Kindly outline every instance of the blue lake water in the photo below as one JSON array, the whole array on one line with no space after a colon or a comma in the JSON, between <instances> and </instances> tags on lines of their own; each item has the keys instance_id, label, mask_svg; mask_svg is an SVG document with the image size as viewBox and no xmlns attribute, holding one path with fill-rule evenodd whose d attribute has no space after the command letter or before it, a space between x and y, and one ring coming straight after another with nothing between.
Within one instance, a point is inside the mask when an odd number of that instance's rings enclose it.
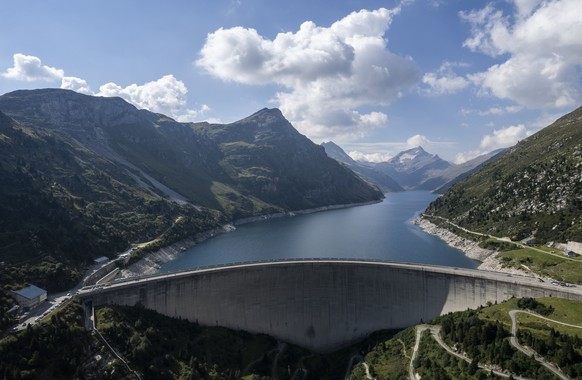
<instances>
[{"instance_id":1,"label":"blue lake water","mask_svg":"<svg viewBox=\"0 0 582 380\"><path fill-rule=\"evenodd\" d=\"M476 268L479 263L464 256L462 252L449 246L438 238L424 232L411 221L438 196L426 191L410 191L388 194L381 203L265 221L240 226L234 231L217 236L191 248L174 260L162 266L159 272L167 272L212 265L275 259L308 258L354 258L440 265L467 268Z\"/></svg>"}]
</instances>

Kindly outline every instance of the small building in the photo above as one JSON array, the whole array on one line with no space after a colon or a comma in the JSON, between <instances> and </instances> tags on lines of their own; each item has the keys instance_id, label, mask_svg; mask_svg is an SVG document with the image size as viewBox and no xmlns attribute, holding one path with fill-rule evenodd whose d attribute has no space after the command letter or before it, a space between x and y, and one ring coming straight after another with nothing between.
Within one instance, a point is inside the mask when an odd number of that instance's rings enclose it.
<instances>
[{"instance_id":1,"label":"small building","mask_svg":"<svg viewBox=\"0 0 582 380\"><path fill-rule=\"evenodd\" d=\"M37 305L41 302L47 299L47 291L38 287L34 285L29 285L29 286L15 291L11 291L11 294L22 308L28 309L32 308Z\"/></svg>"},{"instance_id":2,"label":"small building","mask_svg":"<svg viewBox=\"0 0 582 380\"><path fill-rule=\"evenodd\" d=\"M110 260L109 259L109 258L105 256L101 256L103 257L100 257L94 260L95 263L98 264L102 264Z\"/></svg>"},{"instance_id":3,"label":"small building","mask_svg":"<svg viewBox=\"0 0 582 380\"><path fill-rule=\"evenodd\" d=\"M568 257L576 257L580 256L579 254L573 251L569 251L569 250L564 252L564 255Z\"/></svg>"}]
</instances>

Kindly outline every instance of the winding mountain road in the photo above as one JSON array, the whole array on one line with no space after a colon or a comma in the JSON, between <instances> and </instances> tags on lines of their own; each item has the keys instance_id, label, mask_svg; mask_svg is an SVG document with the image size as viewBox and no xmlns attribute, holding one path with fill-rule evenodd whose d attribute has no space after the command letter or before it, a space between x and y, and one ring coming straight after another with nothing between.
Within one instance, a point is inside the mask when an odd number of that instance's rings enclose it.
<instances>
[{"instance_id":1,"label":"winding mountain road","mask_svg":"<svg viewBox=\"0 0 582 380\"><path fill-rule=\"evenodd\" d=\"M423 214L421 215L431 218L436 218L441 220L467 233L483 237L487 237L493 239L503 242L515 245L515 246L523 248L524 244L519 241L514 241L504 238L502 238L492 235L469 230L456 224L452 222L446 218L430 214ZM568 257L561 254L552 253L532 246L527 246L527 248L550 256L554 256L567 261L582 262L582 260L580 259Z\"/></svg>"},{"instance_id":2,"label":"winding mountain road","mask_svg":"<svg viewBox=\"0 0 582 380\"><path fill-rule=\"evenodd\" d=\"M565 380L572 380L565 374L553 363L546 361L545 358L529 347L521 345L517 338L517 313L528 314L540 319L566 326L582 329L582 325L575 325L551 319L526 310L517 310L515 309L508 312L512 322L510 343L517 349L526 355L531 357L552 372L559 378ZM422 333L427 330L431 331L431 335L440 346L452 355L471 364L471 359L465 355L455 351L443 341L440 335L441 326L435 325L416 325L416 338L414 347L409 366L409 376L411 380L418 380L414 368L414 361L418 354ZM491 371L497 375L508 378L510 374L496 370L490 365L484 365L478 364L479 368ZM528 378L512 375L516 379L526 380Z\"/></svg>"},{"instance_id":3,"label":"winding mountain road","mask_svg":"<svg viewBox=\"0 0 582 380\"><path fill-rule=\"evenodd\" d=\"M572 327L581 328L582 327L553 320L528 311L520 310L511 310L509 313L512 322L511 333L512 335L510 339L511 344L517 349L529 356L545 367L561 379L566 380L570 380L571 378L564 374L556 365L545 360L545 358L540 355L534 350L529 347L520 344L517 338L517 314L522 313L527 314L556 323Z\"/></svg>"},{"instance_id":4,"label":"winding mountain road","mask_svg":"<svg viewBox=\"0 0 582 380\"><path fill-rule=\"evenodd\" d=\"M440 335L441 326L435 325L418 325L416 328L416 340L409 367L409 375L411 380L419 380L415 373L413 364L417 354L420 344L421 335L425 330L429 330L434 340L444 349L450 354L470 364L472 359L465 355L454 350L447 344L443 341ZM491 365L485 364L478 364L478 367L485 370L490 371L499 376L507 378L513 375L513 379L528 380L528 378L522 377L517 375L499 371Z\"/></svg>"}]
</instances>

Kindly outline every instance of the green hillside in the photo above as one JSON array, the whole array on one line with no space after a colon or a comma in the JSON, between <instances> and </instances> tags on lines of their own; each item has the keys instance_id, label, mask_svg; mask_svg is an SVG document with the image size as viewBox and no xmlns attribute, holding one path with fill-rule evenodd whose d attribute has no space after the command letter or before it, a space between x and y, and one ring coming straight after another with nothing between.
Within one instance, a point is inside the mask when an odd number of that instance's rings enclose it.
<instances>
[{"instance_id":1,"label":"green hillside","mask_svg":"<svg viewBox=\"0 0 582 380\"><path fill-rule=\"evenodd\" d=\"M0 285L4 287L33 283L50 291L72 287L93 259L102 256L112 257L134 244L155 241L149 248L158 248L240 218L265 214L333 205L381 200L381 193L361 180L355 174L327 156L322 148L298 133L278 110L264 109L245 119L231 124L180 123L163 115L141 110L119 98L94 97L59 89L16 91L0 96L0 243L0 260L3 270Z\"/></svg>"},{"instance_id":2,"label":"green hillside","mask_svg":"<svg viewBox=\"0 0 582 380\"><path fill-rule=\"evenodd\" d=\"M582 108L578 108L537 133L520 142L502 157L483 167L480 171L454 186L429 206L425 213L447 218L455 223L469 229L498 236L507 236L517 240L534 235L539 242L558 241L562 242L570 240L580 241L582 234Z\"/></svg>"},{"instance_id":3,"label":"green hillside","mask_svg":"<svg viewBox=\"0 0 582 380\"><path fill-rule=\"evenodd\" d=\"M135 181L125 169L85 148L72 138L54 131L27 128L0 113L0 223L0 261L4 262L2 283L22 284L29 281L50 290L65 289L78 280L85 265L101 255L109 256L127 248L130 243L150 240L164 234L169 235L173 233L184 236L179 230L184 221L190 221L188 234L215 227L220 221L218 213L168 201L160 196L135 185Z\"/></svg>"},{"instance_id":4,"label":"green hillside","mask_svg":"<svg viewBox=\"0 0 582 380\"><path fill-rule=\"evenodd\" d=\"M510 312L517 313L517 336L520 343L534 349L538 357L558 366L564 375L574 379L582 377L582 331L580 327L582 303L554 298L537 299L522 298L463 312L449 313L426 324L411 327L398 332L390 331L378 332L355 344L332 353L320 354L269 337L217 327L206 327L186 321L167 317L139 307L108 306L96 310L96 326L108 342L143 379L336 379L364 380L370 378L400 380L409 378L410 369L425 379L463 379L472 380L513 378L548 379L557 378L530 355L518 351L510 342L511 321ZM43 321L15 335L0 338L0 373L3 379L53 379L68 378L131 379L136 378L121 361L115 357L99 337L83 329L83 306L71 300L63 309L54 312ZM439 330L441 345L430 332L430 328ZM490 369L504 372L505 376L494 373Z\"/></svg>"},{"instance_id":5,"label":"green hillside","mask_svg":"<svg viewBox=\"0 0 582 380\"><path fill-rule=\"evenodd\" d=\"M219 164L228 176L236 188L243 193L248 193L269 203L279 205L286 209L293 210L318 207L334 204L345 204L363 202L382 198L381 192L372 187L334 160L328 157L324 149L297 132L277 109L264 109L247 118L231 124L223 125L200 124L196 126L199 131L216 143L222 154Z\"/></svg>"}]
</instances>

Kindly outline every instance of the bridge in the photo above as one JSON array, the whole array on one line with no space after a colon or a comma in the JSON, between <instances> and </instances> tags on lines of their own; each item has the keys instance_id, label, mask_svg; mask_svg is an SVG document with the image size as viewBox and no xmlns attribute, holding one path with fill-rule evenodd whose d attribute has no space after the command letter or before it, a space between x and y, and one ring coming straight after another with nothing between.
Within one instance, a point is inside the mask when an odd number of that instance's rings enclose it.
<instances>
[{"instance_id":1,"label":"bridge","mask_svg":"<svg viewBox=\"0 0 582 380\"><path fill-rule=\"evenodd\" d=\"M582 301L582 289L578 287L562 287L542 282L537 278L474 270L413 264L341 259L304 259L232 264L157 275L83 288L77 294L87 305L140 305L171 317L179 317L208 326L220 326L257 333L263 333L320 352L328 352L357 341L378 330L405 328L434 318L445 313L475 308L490 302L500 302L513 297L556 297Z\"/></svg>"}]
</instances>

